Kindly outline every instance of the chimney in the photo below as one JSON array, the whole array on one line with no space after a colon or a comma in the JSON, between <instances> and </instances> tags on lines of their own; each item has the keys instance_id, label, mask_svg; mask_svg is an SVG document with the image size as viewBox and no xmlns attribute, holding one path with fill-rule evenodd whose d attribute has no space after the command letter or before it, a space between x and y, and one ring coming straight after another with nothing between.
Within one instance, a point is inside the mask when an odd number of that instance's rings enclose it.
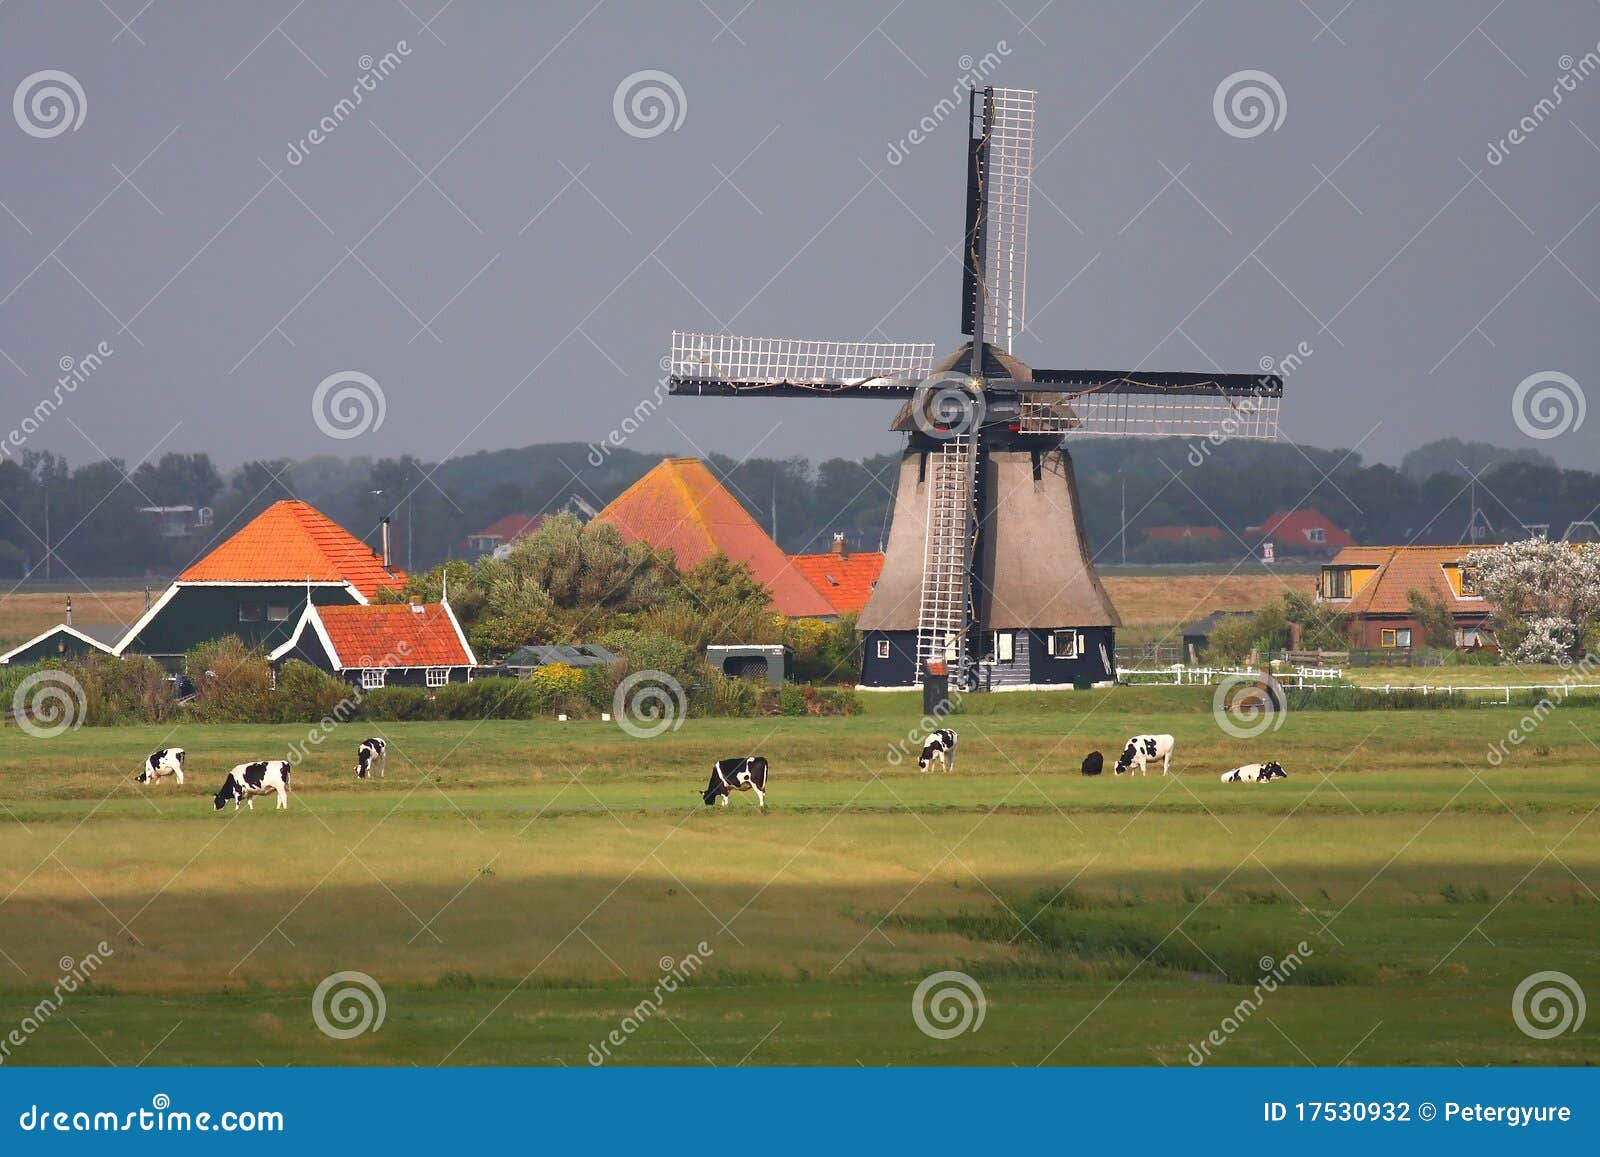
<instances>
[{"instance_id":1,"label":"chimney","mask_svg":"<svg viewBox=\"0 0 1600 1157\"><path fill-rule=\"evenodd\" d=\"M390 570L390 519L387 515L381 518L381 556L382 564L385 570Z\"/></svg>"},{"instance_id":2,"label":"chimney","mask_svg":"<svg viewBox=\"0 0 1600 1157\"><path fill-rule=\"evenodd\" d=\"M73 602L72 598L69 594L66 598L65 622L68 627L72 626L73 622Z\"/></svg>"},{"instance_id":3,"label":"chimney","mask_svg":"<svg viewBox=\"0 0 1600 1157\"><path fill-rule=\"evenodd\" d=\"M845 534L841 532L835 532L833 536L832 545L832 553L842 559L847 557L848 553L845 542Z\"/></svg>"}]
</instances>

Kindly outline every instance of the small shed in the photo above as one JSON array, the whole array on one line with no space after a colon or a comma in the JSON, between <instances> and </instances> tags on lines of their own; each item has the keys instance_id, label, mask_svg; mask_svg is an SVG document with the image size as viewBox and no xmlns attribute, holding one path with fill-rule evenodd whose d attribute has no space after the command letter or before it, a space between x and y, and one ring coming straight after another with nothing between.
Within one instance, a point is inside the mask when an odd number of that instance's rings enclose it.
<instances>
[{"instance_id":1,"label":"small shed","mask_svg":"<svg viewBox=\"0 0 1600 1157\"><path fill-rule=\"evenodd\" d=\"M610 666L619 656L600 644L555 645L526 645L517 649L506 660L504 665L509 673L519 678L527 678L535 669L554 664L564 664L571 667Z\"/></svg>"},{"instance_id":2,"label":"small shed","mask_svg":"<svg viewBox=\"0 0 1600 1157\"><path fill-rule=\"evenodd\" d=\"M1182 628L1183 661L1190 663L1196 662L1208 648L1211 634L1219 624L1228 619L1242 616L1249 617L1253 615L1252 611L1224 610L1215 612Z\"/></svg>"},{"instance_id":3,"label":"small shed","mask_svg":"<svg viewBox=\"0 0 1600 1157\"><path fill-rule=\"evenodd\" d=\"M110 654L126 628L120 624L72 625L63 622L0 655L0 665L34 663L47 659L77 659L93 651Z\"/></svg>"},{"instance_id":4,"label":"small shed","mask_svg":"<svg viewBox=\"0 0 1600 1157\"><path fill-rule=\"evenodd\" d=\"M707 662L730 678L764 679L775 687L793 675L793 655L791 650L782 644L750 644L746 645L711 645L706 648Z\"/></svg>"}]
</instances>

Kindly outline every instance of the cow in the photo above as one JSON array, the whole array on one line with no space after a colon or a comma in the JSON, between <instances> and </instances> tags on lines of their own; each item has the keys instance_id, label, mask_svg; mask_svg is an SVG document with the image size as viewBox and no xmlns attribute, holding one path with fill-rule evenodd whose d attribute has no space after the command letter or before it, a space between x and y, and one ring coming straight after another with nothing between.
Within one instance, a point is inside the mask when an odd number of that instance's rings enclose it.
<instances>
[{"instance_id":1,"label":"cow","mask_svg":"<svg viewBox=\"0 0 1600 1157\"><path fill-rule=\"evenodd\" d=\"M701 795L704 803L708 806L719 803L723 806L727 806L732 791L755 791L759 807L765 808L765 792L768 770L768 761L763 757L751 755L720 760L714 763L708 787Z\"/></svg>"},{"instance_id":2,"label":"cow","mask_svg":"<svg viewBox=\"0 0 1600 1157\"><path fill-rule=\"evenodd\" d=\"M222 810L230 799L234 802L235 812L242 801L253 811L253 797L273 792L277 793L277 810L287 809L291 767L286 760L265 760L239 764L230 771L214 799L215 810Z\"/></svg>"},{"instance_id":3,"label":"cow","mask_svg":"<svg viewBox=\"0 0 1600 1157\"><path fill-rule=\"evenodd\" d=\"M1272 780L1287 778L1287 774L1278 762L1268 762L1243 765L1223 774L1220 778L1223 783L1254 782L1268 782Z\"/></svg>"},{"instance_id":4,"label":"cow","mask_svg":"<svg viewBox=\"0 0 1600 1157\"><path fill-rule=\"evenodd\" d=\"M183 786L185 767L185 750L180 748L158 750L148 756L137 778L137 782L141 784L153 783L165 776L174 776L178 786Z\"/></svg>"},{"instance_id":5,"label":"cow","mask_svg":"<svg viewBox=\"0 0 1600 1157\"><path fill-rule=\"evenodd\" d=\"M1082 762L1081 773L1085 776L1099 776L1103 770L1104 757L1100 751L1096 750L1088 754Z\"/></svg>"},{"instance_id":6,"label":"cow","mask_svg":"<svg viewBox=\"0 0 1600 1157\"><path fill-rule=\"evenodd\" d=\"M362 741L358 749L357 764L355 768L356 777L363 780L375 773L379 778L385 775L386 750L387 746L385 738L375 737Z\"/></svg>"},{"instance_id":7,"label":"cow","mask_svg":"<svg viewBox=\"0 0 1600 1157\"><path fill-rule=\"evenodd\" d=\"M1159 735L1137 735L1130 738L1115 766L1115 774L1119 776L1126 772L1130 774L1135 766L1141 775L1147 775L1147 763L1157 758L1163 760L1163 775L1167 774L1175 742L1173 735L1163 734Z\"/></svg>"},{"instance_id":8,"label":"cow","mask_svg":"<svg viewBox=\"0 0 1600 1157\"><path fill-rule=\"evenodd\" d=\"M956 755L957 733L954 729L944 728L930 732L925 739L918 762L918 769L926 771L935 759L939 761L942 770L947 772L953 770Z\"/></svg>"}]
</instances>

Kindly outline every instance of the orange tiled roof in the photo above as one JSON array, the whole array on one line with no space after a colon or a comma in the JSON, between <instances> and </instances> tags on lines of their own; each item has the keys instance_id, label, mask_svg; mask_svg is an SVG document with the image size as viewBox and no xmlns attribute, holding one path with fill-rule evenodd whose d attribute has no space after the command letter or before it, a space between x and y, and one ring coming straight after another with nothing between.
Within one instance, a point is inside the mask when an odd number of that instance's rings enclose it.
<instances>
[{"instance_id":1,"label":"orange tiled roof","mask_svg":"<svg viewBox=\"0 0 1600 1157\"><path fill-rule=\"evenodd\" d=\"M884 555L880 552L845 554L831 553L790 555L790 562L833 606L838 613L858 613L865 607L884 564Z\"/></svg>"},{"instance_id":2,"label":"orange tiled roof","mask_svg":"<svg viewBox=\"0 0 1600 1157\"><path fill-rule=\"evenodd\" d=\"M836 614L832 604L795 568L773 540L697 458L674 458L663 461L604 508L595 519L613 524L626 541L643 541L672 552L680 569L690 569L719 549L733 561L746 563L757 580L773 591L772 608L786 617L827 617Z\"/></svg>"},{"instance_id":3,"label":"orange tiled roof","mask_svg":"<svg viewBox=\"0 0 1600 1157\"><path fill-rule=\"evenodd\" d=\"M1349 614L1405 614L1409 612L1408 591L1416 589L1431 598L1441 599L1452 611L1467 613L1487 613L1488 608L1482 598L1461 599L1456 595L1445 575L1444 566L1459 562L1476 548L1468 545L1424 546L1352 547L1340 551L1327 566L1378 566L1378 570L1347 603L1339 606Z\"/></svg>"},{"instance_id":4,"label":"orange tiled roof","mask_svg":"<svg viewBox=\"0 0 1600 1157\"><path fill-rule=\"evenodd\" d=\"M504 543L510 543L517 539L537 532L547 519L546 515L509 514L499 519L469 537L476 538L495 538Z\"/></svg>"},{"instance_id":5,"label":"orange tiled roof","mask_svg":"<svg viewBox=\"0 0 1600 1157\"><path fill-rule=\"evenodd\" d=\"M1262 522L1259 527L1251 528L1264 537L1303 546L1308 545L1320 547L1349 547L1356 544L1352 537L1315 509L1304 508L1293 510L1278 510ZM1307 536L1307 532L1317 528L1324 530L1324 540L1317 543Z\"/></svg>"},{"instance_id":6,"label":"orange tiled roof","mask_svg":"<svg viewBox=\"0 0 1600 1157\"><path fill-rule=\"evenodd\" d=\"M443 604L371 604L324 606L315 608L335 652L335 660L341 668L453 666L474 665L474 658Z\"/></svg>"},{"instance_id":7,"label":"orange tiled roof","mask_svg":"<svg viewBox=\"0 0 1600 1157\"><path fill-rule=\"evenodd\" d=\"M180 582L348 582L369 599L382 587L401 588L406 576L396 567L386 571L379 556L368 546L304 501L282 500L272 504L224 542L178 576Z\"/></svg>"}]
</instances>

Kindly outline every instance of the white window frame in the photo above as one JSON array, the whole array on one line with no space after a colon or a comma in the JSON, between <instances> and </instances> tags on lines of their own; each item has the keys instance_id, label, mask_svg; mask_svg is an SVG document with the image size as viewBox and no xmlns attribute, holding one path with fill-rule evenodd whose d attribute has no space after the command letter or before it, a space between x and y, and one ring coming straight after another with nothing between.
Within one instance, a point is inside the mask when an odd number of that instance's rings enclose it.
<instances>
[{"instance_id":1,"label":"white window frame","mask_svg":"<svg viewBox=\"0 0 1600 1157\"><path fill-rule=\"evenodd\" d=\"M360 675L360 686L365 690L376 689L385 686L386 676L386 669L379 667L374 668L362 668Z\"/></svg>"},{"instance_id":2,"label":"white window frame","mask_svg":"<svg viewBox=\"0 0 1600 1157\"><path fill-rule=\"evenodd\" d=\"M1059 659L1075 659L1079 657L1080 647L1080 636L1074 629L1057 629L1051 631L1047 637L1049 654ZM1064 653L1060 646L1064 635L1067 649Z\"/></svg>"},{"instance_id":3,"label":"white window frame","mask_svg":"<svg viewBox=\"0 0 1600 1157\"><path fill-rule=\"evenodd\" d=\"M449 681L449 669L445 667L428 667L425 672L425 685L430 688L436 688L446 685Z\"/></svg>"},{"instance_id":4,"label":"white window frame","mask_svg":"<svg viewBox=\"0 0 1600 1157\"><path fill-rule=\"evenodd\" d=\"M1015 637L1013 632L1007 631L996 631L994 639L994 656L996 661L1007 663L1014 661L1015 655Z\"/></svg>"},{"instance_id":5,"label":"white window frame","mask_svg":"<svg viewBox=\"0 0 1600 1157\"><path fill-rule=\"evenodd\" d=\"M889 639L879 639L876 643L876 657L881 660L890 658L891 644Z\"/></svg>"}]
</instances>

